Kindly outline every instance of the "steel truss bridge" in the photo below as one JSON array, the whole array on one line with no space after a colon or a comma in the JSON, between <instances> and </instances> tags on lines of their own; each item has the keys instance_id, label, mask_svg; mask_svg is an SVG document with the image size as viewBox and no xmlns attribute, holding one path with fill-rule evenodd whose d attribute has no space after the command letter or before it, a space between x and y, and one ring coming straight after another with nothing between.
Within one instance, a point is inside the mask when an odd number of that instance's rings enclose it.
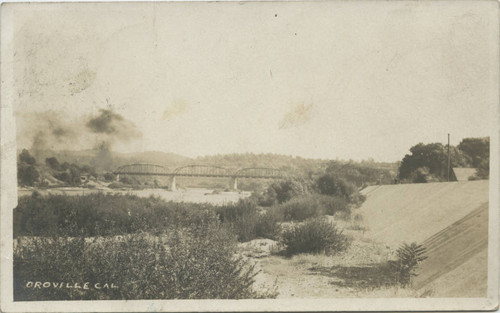
<instances>
[{"instance_id":1,"label":"steel truss bridge","mask_svg":"<svg viewBox=\"0 0 500 313\"><path fill-rule=\"evenodd\" d=\"M228 169L220 166L212 165L195 164L178 167L172 170L166 167L159 165L143 163L139 164L131 164L119 167L113 173L117 176L117 180L119 180L119 175L155 176L167 176L171 178L171 190L176 191L176 177L205 177L228 178L230 179L230 184L235 190L237 189L238 179L244 178L255 179L280 179L285 178L288 176L285 171L273 168L260 167L242 168L235 170Z\"/></svg>"}]
</instances>

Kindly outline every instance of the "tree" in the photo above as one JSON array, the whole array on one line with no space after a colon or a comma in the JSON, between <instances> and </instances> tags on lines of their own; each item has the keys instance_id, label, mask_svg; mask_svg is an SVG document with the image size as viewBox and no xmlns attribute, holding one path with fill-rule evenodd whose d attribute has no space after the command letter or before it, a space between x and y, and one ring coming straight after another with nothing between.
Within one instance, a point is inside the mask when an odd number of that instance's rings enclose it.
<instances>
[{"instance_id":1,"label":"tree","mask_svg":"<svg viewBox=\"0 0 500 313\"><path fill-rule=\"evenodd\" d=\"M288 179L281 181L272 183L263 193L260 197L258 201L260 205L265 206L271 206L277 203L283 203L299 195L305 194L307 192L307 188L305 187L303 182L293 179Z\"/></svg>"},{"instance_id":2,"label":"tree","mask_svg":"<svg viewBox=\"0 0 500 313\"><path fill-rule=\"evenodd\" d=\"M116 177L113 173L109 172L105 172L107 173L104 173L104 177L105 181L106 181L110 182L115 181ZM155 181L156 183L156 180Z\"/></svg>"},{"instance_id":3,"label":"tree","mask_svg":"<svg viewBox=\"0 0 500 313\"><path fill-rule=\"evenodd\" d=\"M410 148L411 154L407 154L403 159L399 168L399 178L403 180L408 180L412 182L421 182L431 180L443 181L447 180L448 168L448 157L447 146L440 143L436 143L426 144L420 143ZM466 167L470 164L468 156L464 154L461 150L452 146L450 147L451 161L451 167Z\"/></svg>"},{"instance_id":4,"label":"tree","mask_svg":"<svg viewBox=\"0 0 500 313\"><path fill-rule=\"evenodd\" d=\"M357 193L357 189L355 185L333 175L328 173L323 175L319 177L316 183L317 189L319 193L326 195L334 196L338 196L350 201L353 195Z\"/></svg>"},{"instance_id":5,"label":"tree","mask_svg":"<svg viewBox=\"0 0 500 313\"><path fill-rule=\"evenodd\" d=\"M464 138L458 146L458 149L468 156L470 159L470 163L472 167L477 168L477 176L480 178L489 178L489 165L490 145L490 141L489 137L484 137L482 138Z\"/></svg>"},{"instance_id":6,"label":"tree","mask_svg":"<svg viewBox=\"0 0 500 313\"><path fill-rule=\"evenodd\" d=\"M489 177L489 158L484 160L479 164L476 175L478 179L488 179Z\"/></svg>"},{"instance_id":7,"label":"tree","mask_svg":"<svg viewBox=\"0 0 500 313\"><path fill-rule=\"evenodd\" d=\"M30 153L27 149L23 149L19 156L19 158L20 162L25 163L29 165L34 165L36 164L36 160Z\"/></svg>"},{"instance_id":8,"label":"tree","mask_svg":"<svg viewBox=\"0 0 500 313\"><path fill-rule=\"evenodd\" d=\"M32 165L28 164L24 162L20 162L18 166L18 184L22 186L34 186L34 185L38 180L40 176L40 175L37 169Z\"/></svg>"},{"instance_id":9,"label":"tree","mask_svg":"<svg viewBox=\"0 0 500 313\"><path fill-rule=\"evenodd\" d=\"M57 159L56 157L45 158L45 163L52 169L57 171L61 171L62 169L61 165Z\"/></svg>"}]
</instances>

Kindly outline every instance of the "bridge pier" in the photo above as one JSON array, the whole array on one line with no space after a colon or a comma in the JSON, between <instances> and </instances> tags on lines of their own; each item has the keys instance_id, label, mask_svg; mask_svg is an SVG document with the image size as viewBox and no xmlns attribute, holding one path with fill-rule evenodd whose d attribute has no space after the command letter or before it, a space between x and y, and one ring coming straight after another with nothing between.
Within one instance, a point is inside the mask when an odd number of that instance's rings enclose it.
<instances>
[{"instance_id":1,"label":"bridge pier","mask_svg":"<svg viewBox=\"0 0 500 313\"><path fill-rule=\"evenodd\" d=\"M119 182L120 180L120 174L117 174L115 180L116 178L116 182Z\"/></svg>"},{"instance_id":2,"label":"bridge pier","mask_svg":"<svg viewBox=\"0 0 500 313\"><path fill-rule=\"evenodd\" d=\"M176 185L176 177L174 176L172 176L171 181L171 185L170 189L171 191L175 191L177 190Z\"/></svg>"},{"instance_id":3,"label":"bridge pier","mask_svg":"<svg viewBox=\"0 0 500 313\"><path fill-rule=\"evenodd\" d=\"M237 177L231 177L230 180L229 184L229 188L233 190L238 190L238 182Z\"/></svg>"}]
</instances>

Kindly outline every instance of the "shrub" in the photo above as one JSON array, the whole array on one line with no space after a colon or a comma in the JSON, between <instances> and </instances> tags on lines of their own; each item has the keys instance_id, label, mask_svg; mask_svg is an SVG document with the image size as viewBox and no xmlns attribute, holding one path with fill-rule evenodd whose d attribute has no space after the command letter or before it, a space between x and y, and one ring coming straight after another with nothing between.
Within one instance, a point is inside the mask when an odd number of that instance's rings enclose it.
<instances>
[{"instance_id":1,"label":"shrub","mask_svg":"<svg viewBox=\"0 0 500 313\"><path fill-rule=\"evenodd\" d=\"M333 215L339 212L343 212L345 214L350 215L350 205L347 200L340 197L320 195L318 194L311 195L295 198L281 205L278 210L282 211L285 220L303 221L309 218L322 216L326 214Z\"/></svg>"},{"instance_id":2,"label":"shrub","mask_svg":"<svg viewBox=\"0 0 500 313\"><path fill-rule=\"evenodd\" d=\"M392 262L393 267L395 271L397 277L397 281L400 285L404 287L408 286L411 282L411 278L418 275L415 272L421 262L427 258L424 254L426 249L422 246L414 242L409 244L404 243L396 252L398 259Z\"/></svg>"},{"instance_id":3,"label":"shrub","mask_svg":"<svg viewBox=\"0 0 500 313\"><path fill-rule=\"evenodd\" d=\"M285 220L289 221L292 220L297 221L301 221L305 220L309 218L321 216L326 214L326 209L316 195L312 195L293 199L281 205L280 210L282 210L284 215Z\"/></svg>"},{"instance_id":4,"label":"shrub","mask_svg":"<svg viewBox=\"0 0 500 313\"><path fill-rule=\"evenodd\" d=\"M334 215L337 213L342 212L348 215L350 215L351 209L349 202L345 199L341 197L331 196L319 196L319 200L321 204L325 207L326 214L330 215Z\"/></svg>"},{"instance_id":5,"label":"shrub","mask_svg":"<svg viewBox=\"0 0 500 313\"><path fill-rule=\"evenodd\" d=\"M258 197L258 204L262 206L270 206L286 202L297 196L307 194L307 187L305 183L301 181L293 179L286 179L286 180L275 182L269 185L267 189L262 193Z\"/></svg>"},{"instance_id":6,"label":"shrub","mask_svg":"<svg viewBox=\"0 0 500 313\"><path fill-rule=\"evenodd\" d=\"M260 212L255 202L247 199L243 199L234 204L227 205L216 208L218 214L221 221L231 229L237 236L239 241L245 242L260 237L275 239L279 231L279 227L278 222L282 220L279 214L274 214L269 210L266 212Z\"/></svg>"},{"instance_id":7,"label":"shrub","mask_svg":"<svg viewBox=\"0 0 500 313\"><path fill-rule=\"evenodd\" d=\"M334 254L347 248L349 244L348 238L339 231L335 225L323 218L314 218L297 225L295 225L285 230L282 234L282 242L286 247L285 251L288 255L292 255L300 253L317 253Z\"/></svg>"},{"instance_id":8,"label":"shrub","mask_svg":"<svg viewBox=\"0 0 500 313\"><path fill-rule=\"evenodd\" d=\"M265 212L261 213L259 217L255 226L255 231L256 237L267 238L277 240L280 233L280 224L283 220L283 215L280 210L276 210L272 208L268 208Z\"/></svg>"},{"instance_id":9,"label":"shrub","mask_svg":"<svg viewBox=\"0 0 500 313\"><path fill-rule=\"evenodd\" d=\"M203 226L193 226L173 230L168 236L154 237L143 234L128 235L122 239L112 238L101 238L88 243L82 238L39 238L30 245L25 244L15 249L14 260L14 296L16 301L31 300L105 300L128 299L231 299L267 297L271 294L260 294L253 291L252 287L256 273L253 266L242 259L234 257L236 245L234 236L217 223L213 223ZM25 288L28 281L78 283L82 286L88 281L91 288L87 290L72 288ZM94 283L113 283L117 288L103 290L93 289Z\"/></svg>"}]
</instances>

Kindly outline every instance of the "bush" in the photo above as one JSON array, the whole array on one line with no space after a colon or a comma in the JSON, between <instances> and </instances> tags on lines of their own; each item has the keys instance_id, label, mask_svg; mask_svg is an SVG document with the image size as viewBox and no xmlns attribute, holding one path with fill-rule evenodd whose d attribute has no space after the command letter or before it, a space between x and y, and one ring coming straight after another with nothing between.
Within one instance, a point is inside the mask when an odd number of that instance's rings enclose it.
<instances>
[{"instance_id":1,"label":"bush","mask_svg":"<svg viewBox=\"0 0 500 313\"><path fill-rule=\"evenodd\" d=\"M143 234L127 236L121 240L116 238L102 238L88 243L82 238L39 238L30 245L24 244L14 250L14 297L16 301L31 300L105 300L128 299L242 299L268 297L273 295L256 293L252 288L256 273L253 266L242 259L234 257L236 242L234 236L217 223L212 223L204 226L192 226L173 230L168 236L154 237ZM27 281L77 283L81 286L88 282L89 290L70 288L26 288ZM118 287L98 290L93 287L96 283L113 285Z\"/></svg>"},{"instance_id":2,"label":"bush","mask_svg":"<svg viewBox=\"0 0 500 313\"><path fill-rule=\"evenodd\" d=\"M298 180L287 179L287 180L280 181L270 184L266 190L258 196L258 204L262 206L270 206L286 202L297 196L307 194L307 187L305 183Z\"/></svg>"},{"instance_id":3,"label":"bush","mask_svg":"<svg viewBox=\"0 0 500 313\"><path fill-rule=\"evenodd\" d=\"M274 214L270 211L266 212L261 212L254 201L246 199L238 201L236 204L227 205L216 208L216 210L221 221L231 229L237 236L239 241L243 242L252 240L261 237L272 239L275 239L279 231L279 227L278 222L282 220L279 215Z\"/></svg>"},{"instance_id":4,"label":"bush","mask_svg":"<svg viewBox=\"0 0 500 313\"><path fill-rule=\"evenodd\" d=\"M282 234L282 242L286 247L285 251L287 255L292 255L300 253L316 253L334 254L347 248L349 244L348 238L339 231L335 225L323 218L314 218L297 225L295 225L286 230Z\"/></svg>"},{"instance_id":5,"label":"bush","mask_svg":"<svg viewBox=\"0 0 500 313\"><path fill-rule=\"evenodd\" d=\"M423 246L414 242L410 244L404 243L396 252L398 259L392 262L393 267L395 271L397 277L397 281L401 286L405 287L411 284L411 277L417 276L416 272L415 272L421 262L428 258L424 255L426 250Z\"/></svg>"},{"instance_id":6,"label":"bush","mask_svg":"<svg viewBox=\"0 0 500 313\"><path fill-rule=\"evenodd\" d=\"M314 194L315 195L310 195L293 199L279 206L277 210L281 211L285 220L290 221L302 221L309 218L322 216L327 214L332 216L338 212L342 212L345 214L350 215L350 205L346 199L339 197L329 196Z\"/></svg>"},{"instance_id":7,"label":"bush","mask_svg":"<svg viewBox=\"0 0 500 313\"><path fill-rule=\"evenodd\" d=\"M280 233L281 227L280 229L280 224L283 220L283 215L280 210L276 210L272 208L268 208L265 212L261 213L259 217L255 226L255 233L257 238L267 238L275 240L278 239Z\"/></svg>"},{"instance_id":8,"label":"bush","mask_svg":"<svg viewBox=\"0 0 500 313\"><path fill-rule=\"evenodd\" d=\"M326 214L326 208L322 204L318 197L314 195L303 197L293 199L281 205L279 209L283 211L284 219L288 221L292 220L297 221L301 221L305 220L309 218L321 216Z\"/></svg>"}]
</instances>

